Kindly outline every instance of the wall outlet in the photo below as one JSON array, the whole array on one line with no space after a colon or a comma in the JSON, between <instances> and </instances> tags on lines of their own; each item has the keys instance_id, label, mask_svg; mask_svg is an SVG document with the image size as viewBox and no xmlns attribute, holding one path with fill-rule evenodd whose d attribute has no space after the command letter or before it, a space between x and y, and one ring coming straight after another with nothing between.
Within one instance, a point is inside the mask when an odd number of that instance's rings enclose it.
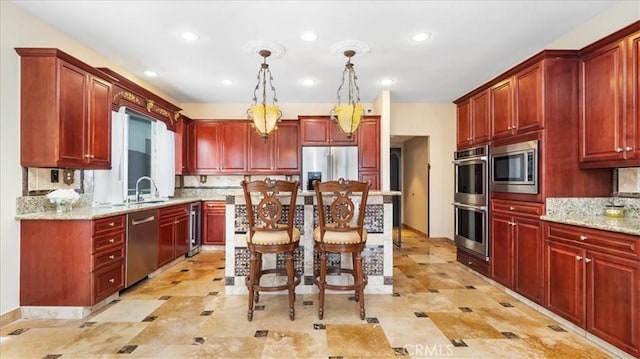
<instances>
[{"instance_id":1,"label":"wall outlet","mask_svg":"<svg viewBox=\"0 0 640 359\"><path fill-rule=\"evenodd\" d=\"M59 170L55 169L52 169L51 172L50 182L53 183L59 183Z\"/></svg>"}]
</instances>

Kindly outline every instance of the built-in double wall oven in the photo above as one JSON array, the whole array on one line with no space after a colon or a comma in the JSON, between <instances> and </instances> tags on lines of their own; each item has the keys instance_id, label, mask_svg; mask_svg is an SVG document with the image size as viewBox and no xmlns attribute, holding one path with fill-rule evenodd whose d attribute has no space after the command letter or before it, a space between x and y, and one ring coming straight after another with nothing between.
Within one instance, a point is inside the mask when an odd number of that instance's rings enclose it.
<instances>
[{"instance_id":1,"label":"built-in double wall oven","mask_svg":"<svg viewBox=\"0 0 640 359\"><path fill-rule=\"evenodd\" d=\"M489 186L488 182L490 170L489 151L488 145L454 152L455 190L454 197L455 225L454 239L457 247L479 258L488 259L489 253Z\"/></svg>"}]
</instances>

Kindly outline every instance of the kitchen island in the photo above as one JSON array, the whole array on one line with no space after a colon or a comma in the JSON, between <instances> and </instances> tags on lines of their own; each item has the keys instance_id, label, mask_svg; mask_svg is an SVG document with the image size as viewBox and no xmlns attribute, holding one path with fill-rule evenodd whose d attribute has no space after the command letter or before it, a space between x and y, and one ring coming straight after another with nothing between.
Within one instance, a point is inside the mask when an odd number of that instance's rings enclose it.
<instances>
[{"instance_id":1,"label":"kitchen island","mask_svg":"<svg viewBox=\"0 0 640 359\"><path fill-rule=\"evenodd\" d=\"M365 293L391 294L393 290L393 243L392 239L393 217L392 197L401 193L373 191L369 193L365 215L365 228L369 234L363 257L364 270L368 278L368 284L365 289ZM249 254L246 242L247 222L244 196L239 194L226 196L226 233L225 256L226 260L225 271L225 294L248 294L245 280L249 266ZM319 259L314 250L313 231L317 223L317 206L314 192L300 191L296 200L295 225L301 232L300 246L295 254L294 263L296 271L302 275L302 282L296 289L296 293L305 294L318 292L313 280L319 265ZM285 256L265 256L263 260L265 268L273 267L285 268ZM328 266L337 266L342 262L346 262L342 265L348 267L352 259L337 255L328 258ZM285 279L277 276L265 276L262 283L267 285L269 281L278 282ZM336 283L341 280L348 280L346 275L339 278L332 278Z\"/></svg>"}]
</instances>

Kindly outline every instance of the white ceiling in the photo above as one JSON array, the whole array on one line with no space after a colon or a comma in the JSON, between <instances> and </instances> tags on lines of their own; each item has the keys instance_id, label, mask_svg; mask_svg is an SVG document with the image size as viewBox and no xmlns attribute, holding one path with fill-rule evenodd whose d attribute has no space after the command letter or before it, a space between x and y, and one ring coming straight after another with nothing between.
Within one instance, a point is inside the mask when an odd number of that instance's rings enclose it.
<instances>
[{"instance_id":1,"label":"white ceiling","mask_svg":"<svg viewBox=\"0 0 640 359\"><path fill-rule=\"evenodd\" d=\"M345 40L358 40L370 46L370 52L357 54L353 59L363 102L372 102L383 89L390 89L393 102L450 102L541 50L554 40L613 5L616 1L579 0L561 1L54 1L15 1L21 7L103 55L111 61L137 74L151 68L160 75L147 81L179 102L250 103L262 57L244 49L250 41L276 42L285 48L284 56L268 59L280 103L334 103L346 57L330 52L332 45ZM431 32L431 38L422 43L414 43L409 38L414 32ZM188 30L198 33L201 39L191 44L183 40L180 33ZM316 32L319 38L313 42L303 42L299 35L308 29ZM307 76L318 81L314 87L304 87L301 82ZM383 78L392 78L395 82L386 88L377 82ZM221 80L232 80L233 85L223 85Z\"/></svg>"}]
</instances>

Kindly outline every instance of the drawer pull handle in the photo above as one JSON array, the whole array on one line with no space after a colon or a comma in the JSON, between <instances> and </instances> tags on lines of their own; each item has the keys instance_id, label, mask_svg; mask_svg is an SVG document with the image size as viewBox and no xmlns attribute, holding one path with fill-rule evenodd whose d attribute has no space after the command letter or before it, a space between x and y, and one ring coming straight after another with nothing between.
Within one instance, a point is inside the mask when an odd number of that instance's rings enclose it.
<instances>
[{"instance_id":1,"label":"drawer pull handle","mask_svg":"<svg viewBox=\"0 0 640 359\"><path fill-rule=\"evenodd\" d=\"M590 263L592 260L589 258L585 258L585 263Z\"/></svg>"},{"instance_id":2,"label":"drawer pull handle","mask_svg":"<svg viewBox=\"0 0 640 359\"><path fill-rule=\"evenodd\" d=\"M110 243L115 243L116 238L115 240L115 238L112 238L110 239L109 240Z\"/></svg>"},{"instance_id":3,"label":"drawer pull handle","mask_svg":"<svg viewBox=\"0 0 640 359\"><path fill-rule=\"evenodd\" d=\"M577 256L575 257L577 261L579 261L583 259L583 257L581 256Z\"/></svg>"},{"instance_id":4,"label":"drawer pull handle","mask_svg":"<svg viewBox=\"0 0 640 359\"><path fill-rule=\"evenodd\" d=\"M623 152L623 148L619 147L618 146L615 150L615 152L619 153L622 152Z\"/></svg>"},{"instance_id":5,"label":"drawer pull handle","mask_svg":"<svg viewBox=\"0 0 640 359\"><path fill-rule=\"evenodd\" d=\"M512 205L511 207L510 205L509 210L513 211L515 209Z\"/></svg>"},{"instance_id":6,"label":"drawer pull handle","mask_svg":"<svg viewBox=\"0 0 640 359\"><path fill-rule=\"evenodd\" d=\"M111 283L114 283L115 281L115 279L113 278L111 279L109 279L110 284Z\"/></svg>"},{"instance_id":7,"label":"drawer pull handle","mask_svg":"<svg viewBox=\"0 0 640 359\"><path fill-rule=\"evenodd\" d=\"M110 259L112 260L116 258L115 257L114 255L110 255L109 258Z\"/></svg>"},{"instance_id":8,"label":"drawer pull handle","mask_svg":"<svg viewBox=\"0 0 640 359\"><path fill-rule=\"evenodd\" d=\"M629 152L633 150L633 147L627 146L626 148L625 146L625 151Z\"/></svg>"},{"instance_id":9,"label":"drawer pull handle","mask_svg":"<svg viewBox=\"0 0 640 359\"><path fill-rule=\"evenodd\" d=\"M585 241L587 238L587 236L582 235L581 234L579 238L581 241Z\"/></svg>"},{"instance_id":10,"label":"drawer pull handle","mask_svg":"<svg viewBox=\"0 0 640 359\"><path fill-rule=\"evenodd\" d=\"M474 262L470 261L469 260L468 265L473 265L473 263Z\"/></svg>"},{"instance_id":11,"label":"drawer pull handle","mask_svg":"<svg viewBox=\"0 0 640 359\"><path fill-rule=\"evenodd\" d=\"M110 227L114 227L115 226L115 222L110 222L109 225Z\"/></svg>"}]
</instances>

